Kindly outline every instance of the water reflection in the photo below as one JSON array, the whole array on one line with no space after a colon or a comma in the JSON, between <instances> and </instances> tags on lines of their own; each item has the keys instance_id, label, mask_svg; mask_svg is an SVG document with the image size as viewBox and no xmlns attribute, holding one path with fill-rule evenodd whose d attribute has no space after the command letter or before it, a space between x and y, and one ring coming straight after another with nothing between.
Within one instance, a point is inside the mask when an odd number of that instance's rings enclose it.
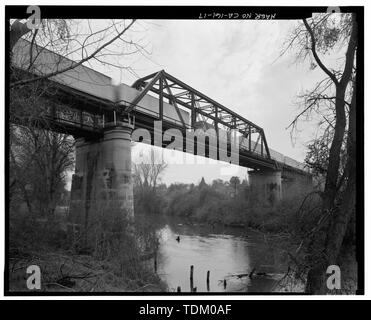
<instances>
[{"instance_id":1,"label":"water reflection","mask_svg":"<svg viewBox=\"0 0 371 320\"><path fill-rule=\"evenodd\" d=\"M170 291L176 291L180 285L182 292L191 292L190 273L190 266L194 265L193 286L197 288L197 292L221 292L230 291L269 292L273 289L283 270L284 266L280 266L277 260L277 253L266 245L260 234L240 228L229 228L221 226L197 225L192 225L180 220L168 219L157 226L160 237L160 249L158 255L158 274L168 284ZM250 279L248 275L253 269L261 274ZM210 270L209 287L207 283L207 274Z\"/></svg>"}]
</instances>

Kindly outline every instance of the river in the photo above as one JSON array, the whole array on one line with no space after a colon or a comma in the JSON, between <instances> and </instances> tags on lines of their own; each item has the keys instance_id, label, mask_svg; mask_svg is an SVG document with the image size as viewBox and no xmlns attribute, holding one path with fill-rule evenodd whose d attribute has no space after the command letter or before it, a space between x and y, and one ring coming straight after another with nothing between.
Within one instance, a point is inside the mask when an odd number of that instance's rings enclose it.
<instances>
[{"instance_id":1,"label":"river","mask_svg":"<svg viewBox=\"0 0 371 320\"><path fill-rule=\"evenodd\" d=\"M160 218L156 223L157 231L160 237L160 245L157 260L157 273L168 286L170 291L176 291L179 286L182 292L191 292L190 269L191 265L194 265L193 282L193 287L197 287L197 292L271 292L276 287L277 281L281 279L287 267L282 262L282 254L267 244L263 234L240 227L229 227L221 225L212 226L205 224L190 223L183 219L167 218ZM210 271L209 287L206 283L207 271ZM254 274L251 278L247 275L255 268Z\"/></svg>"}]
</instances>

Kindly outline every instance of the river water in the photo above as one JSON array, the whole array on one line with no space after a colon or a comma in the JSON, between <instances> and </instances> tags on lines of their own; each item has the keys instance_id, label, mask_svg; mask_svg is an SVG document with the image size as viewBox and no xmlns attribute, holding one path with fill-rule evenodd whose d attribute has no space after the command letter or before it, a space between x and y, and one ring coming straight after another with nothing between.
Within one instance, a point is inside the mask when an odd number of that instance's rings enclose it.
<instances>
[{"instance_id":1,"label":"river water","mask_svg":"<svg viewBox=\"0 0 371 320\"><path fill-rule=\"evenodd\" d=\"M157 258L157 271L162 280L166 282L170 291L176 291L179 286L182 292L191 292L190 269L191 265L194 265L193 282L193 287L197 287L197 292L271 292L276 286L278 280L282 278L286 268L282 261L282 254L268 245L261 233L238 227L229 227L218 225L212 226L204 224L194 224L181 219L167 218L157 222L157 231L160 236L160 246ZM210 271L209 287L206 280L207 271ZM250 278L248 274L255 268L254 276Z\"/></svg>"}]
</instances>

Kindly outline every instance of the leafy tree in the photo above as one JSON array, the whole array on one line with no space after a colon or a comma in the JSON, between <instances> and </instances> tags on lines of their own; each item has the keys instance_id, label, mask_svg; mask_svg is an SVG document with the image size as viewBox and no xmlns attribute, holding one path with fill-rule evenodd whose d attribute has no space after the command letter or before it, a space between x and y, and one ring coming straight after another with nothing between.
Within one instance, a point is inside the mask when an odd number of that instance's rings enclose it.
<instances>
[{"instance_id":1,"label":"leafy tree","mask_svg":"<svg viewBox=\"0 0 371 320\"><path fill-rule=\"evenodd\" d=\"M207 187L207 185L203 176L198 186L200 189Z\"/></svg>"},{"instance_id":2,"label":"leafy tree","mask_svg":"<svg viewBox=\"0 0 371 320\"><path fill-rule=\"evenodd\" d=\"M238 195L237 194L238 188L240 184L240 180L239 177L235 176L233 176L231 177L229 182L232 187L234 192L234 196Z\"/></svg>"}]
</instances>

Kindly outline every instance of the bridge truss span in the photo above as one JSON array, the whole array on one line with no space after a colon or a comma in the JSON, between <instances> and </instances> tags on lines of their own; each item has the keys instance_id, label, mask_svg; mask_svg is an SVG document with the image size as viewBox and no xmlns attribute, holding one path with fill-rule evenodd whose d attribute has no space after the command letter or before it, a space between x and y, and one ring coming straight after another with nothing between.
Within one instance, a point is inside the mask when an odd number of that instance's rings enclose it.
<instances>
[{"instance_id":1,"label":"bridge truss span","mask_svg":"<svg viewBox=\"0 0 371 320\"><path fill-rule=\"evenodd\" d=\"M159 103L158 120L164 120L164 105L169 104L175 108L181 126L185 129L208 129L213 128L218 133L221 129L228 134L233 130L238 131L240 148L248 152L256 154L266 159L271 158L265 135L264 130L260 127L212 99L178 79L162 70L134 81L132 87L140 92L125 109L125 112L131 113L140 111L139 105L144 97L151 95L158 99ZM184 117L184 111L188 112L191 117Z\"/></svg>"},{"instance_id":2,"label":"bridge truss span","mask_svg":"<svg viewBox=\"0 0 371 320\"><path fill-rule=\"evenodd\" d=\"M102 138L107 127L130 120L135 125L135 129L147 129L153 138L154 132L154 124L156 120L162 120L162 133L169 129L179 129L185 137L188 131L201 129L207 131L212 128L217 137L217 144L212 150L220 148L221 143L225 142L223 136L227 138L227 149L231 150L232 134L234 139L233 143L238 142L239 158L239 165L257 170L273 170L294 171L300 174L308 175L303 165L268 147L267 140L263 128L226 107L163 70L143 77L135 81L132 86L122 83L118 85L113 84L111 78L83 65L79 65L74 69L63 72L44 80L40 87L43 93L37 106L38 110L35 125L41 126L72 135L76 138L83 137L88 140ZM49 50L42 50L34 62L34 68L30 71L24 63L32 47L27 40L18 41L13 51L13 71L20 79L43 75L57 71L58 67L70 65L74 62ZM17 112L10 122L21 124L23 119L27 117L28 108L22 108L22 118L17 118ZM22 96L27 97L27 86L16 89L13 93L18 97ZM50 95L44 88L44 81L47 88L53 88ZM35 118L35 111L30 109L30 116Z\"/></svg>"}]
</instances>

